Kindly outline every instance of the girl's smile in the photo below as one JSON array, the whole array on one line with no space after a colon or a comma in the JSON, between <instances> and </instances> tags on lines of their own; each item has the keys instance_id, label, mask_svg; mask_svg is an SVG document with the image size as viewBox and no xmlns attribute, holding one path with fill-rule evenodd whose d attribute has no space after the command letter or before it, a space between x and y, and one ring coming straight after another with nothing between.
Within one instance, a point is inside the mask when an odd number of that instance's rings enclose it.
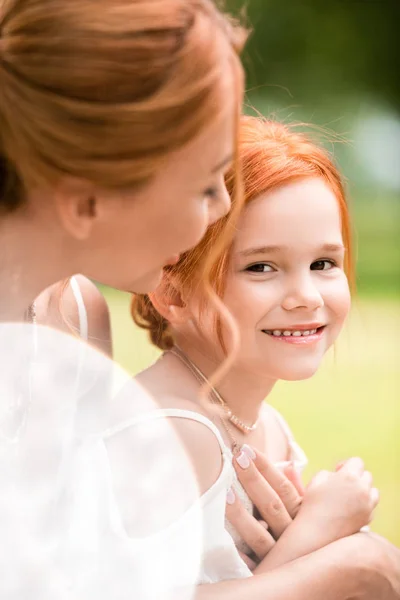
<instances>
[{"instance_id":1,"label":"girl's smile","mask_svg":"<svg viewBox=\"0 0 400 600\"><path fill-rule=\"evenodd\" d=\"M265 330L261 331L274 339L274 340L297 345L306 345L315 343L321 340L324 331L327 325L308 324L302 326L296 325L291 328L287 327L281 329Z\"/></svg>"}]
</instances>

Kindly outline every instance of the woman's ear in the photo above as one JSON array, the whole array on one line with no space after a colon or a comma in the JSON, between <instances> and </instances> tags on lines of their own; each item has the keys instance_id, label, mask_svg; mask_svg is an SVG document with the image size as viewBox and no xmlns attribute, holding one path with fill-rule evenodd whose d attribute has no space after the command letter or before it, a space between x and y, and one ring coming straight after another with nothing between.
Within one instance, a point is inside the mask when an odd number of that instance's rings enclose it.
<instances>
[{"instance_id":1,"label":"woman's ear","mask_svg":"<svg viewBox=\"0 0 400 600\"><path fill-rule=\"evenodd\" d=\"M54 194L55 202L59 216L65 230L76 239L81 241L85 240L89 237L95 222L97 215L97 208L98 199L95 190L92 185L87 182L72 178L64 178L57 187Z\"/></svg>"},{"instance_id":2,"label":"woman's ear","mask_svg":"<svg viewBox=\"0 0 400 600\"><path fill-rule=\"evenodd\" d=\"M156 310L172 325L177 325L187 322L190 317L190 312L187 304L184 299L183 295L178 286L174 281L170 274L164 272L162 280L155 290L149 294L149 298Z\"/></svg>"}]
</instances>

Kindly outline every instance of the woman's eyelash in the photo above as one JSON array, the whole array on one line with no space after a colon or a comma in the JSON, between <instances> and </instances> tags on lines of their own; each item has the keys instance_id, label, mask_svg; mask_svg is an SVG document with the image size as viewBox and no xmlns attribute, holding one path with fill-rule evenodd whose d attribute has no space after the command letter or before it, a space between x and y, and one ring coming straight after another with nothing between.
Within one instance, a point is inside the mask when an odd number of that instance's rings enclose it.
<instances>
[{"instance_id":1,"label":"woman's eyelash","mask_svg":"<svg viewBox=\"0 0 400 600\"><path fill-rule=\"evenodd\" d=\"M218 188L216 187L208 187L204 192L204 196L214 199L218 197Z\"/></svg>"}]
</instances>

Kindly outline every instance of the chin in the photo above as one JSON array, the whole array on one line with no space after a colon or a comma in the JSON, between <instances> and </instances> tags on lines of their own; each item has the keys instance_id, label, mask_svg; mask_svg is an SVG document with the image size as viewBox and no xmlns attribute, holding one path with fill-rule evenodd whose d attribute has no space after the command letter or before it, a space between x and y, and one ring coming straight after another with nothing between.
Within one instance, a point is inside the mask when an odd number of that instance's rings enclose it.
<instances>
[{"instance_id":1,"label":"chin","mask_svg":"<svg viewBox=\"0 0 400 600\"><path fill-rule=\"evenodd\" d=\"M286 381L299 381L306 380L314 376L320 367L320 363L312 365L300 365L297 367L293 366L285 370L279 374L278 379Z\"/></svg>"},{"instance_id":2,"label":"chin","mask_svg":"<svg viewBox=\"0 0 400 600\"><path fill-rule=\"evenodd\" d=\"M144 275L136 280L130 284L130 290L125 290L132 293L141 294L147 294L153 292L157 287L160 283L162 278L163 273L162 269L158 269L158 270L148 274Z\"/></svg>"}]
</instances>

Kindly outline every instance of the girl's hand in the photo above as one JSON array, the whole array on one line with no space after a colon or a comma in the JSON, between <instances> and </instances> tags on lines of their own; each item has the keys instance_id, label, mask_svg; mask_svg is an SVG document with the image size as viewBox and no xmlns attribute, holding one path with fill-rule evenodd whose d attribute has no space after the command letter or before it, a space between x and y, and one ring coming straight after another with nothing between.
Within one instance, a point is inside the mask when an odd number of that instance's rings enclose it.
<instances>
[{"instance_id":1,"label":"girl's hand","mask_svg":"<svg viewBox=\"0 0 400 600\"><path fill-rule=\"evenodd\" d=\"M301 484L290 468L287 476L283 473L263 454L244 444L239 454L232 460L239 480L261 516L262 520L258 520L250 514L235 495L233 489L229 491L227 499L226 516L239 534L261 561L271 549L275 542L292 521L293 517L297 514L302 501L301 490Z\"/></svg>"},{"instance_id":2,"label":"girl's hand","mask_svg":"<svg viewBox=\"0 0 400 600\"><path fill-rule=\"evenodd\" d=\"M257 520L252 514L250 514L237 496L231 487L227 494L226 517L246 544L250 547L259 562L265 557L274 545L275 541L269 531L265 522ZM245 560L246 564L253 570L255 564L250 567L249 562Z\"/></svg>"},{"instance_id":3,"label":"girl's hand","mask_svg":"<svg viewBox=\"0 0 400 600\"><path fill-rule=\"evenodd\" d=\"M234 467L240 482L262 518L267 524L275 539L278 539L297 513L303 500L295 484L262 453L245 444L233 461Z\"/></svg>"},{"instance_id":4,"label":"girl's hand","mask_svg":"<svg viewBox=\"0 0 400 600\"><path fill-rule=\"evenodd\" d=\"M372 474L364 470L364 462L359 458L352 458L343 464L340 469L333 473L325 471L318 473L307 487L301 508L298 515L298 520L303 522L307 519L310 530L318 531L318 529L324 531L330 542L355 533L363 527L369 524L372 519L372 514L379 500L379 491L372 486Z\"/></svg>"},{"instance_id":5,"label":"girl's hand","mask_svg":"<svg viewBox=\"0 0 400 600\"><path fill-rule=\"evenodd\" d=\"M372 477L370 473L365 471L362 459L352 458L343 465L340 470L334 473L323 471L316 476L306 489L300 509L297 516L268 554L256 569L256 572L264 572L280 566L322 548L335 541L355 533L370 522L373 510L378 502L378 491L372 487Z\"/></svg>"}]
</instances>

